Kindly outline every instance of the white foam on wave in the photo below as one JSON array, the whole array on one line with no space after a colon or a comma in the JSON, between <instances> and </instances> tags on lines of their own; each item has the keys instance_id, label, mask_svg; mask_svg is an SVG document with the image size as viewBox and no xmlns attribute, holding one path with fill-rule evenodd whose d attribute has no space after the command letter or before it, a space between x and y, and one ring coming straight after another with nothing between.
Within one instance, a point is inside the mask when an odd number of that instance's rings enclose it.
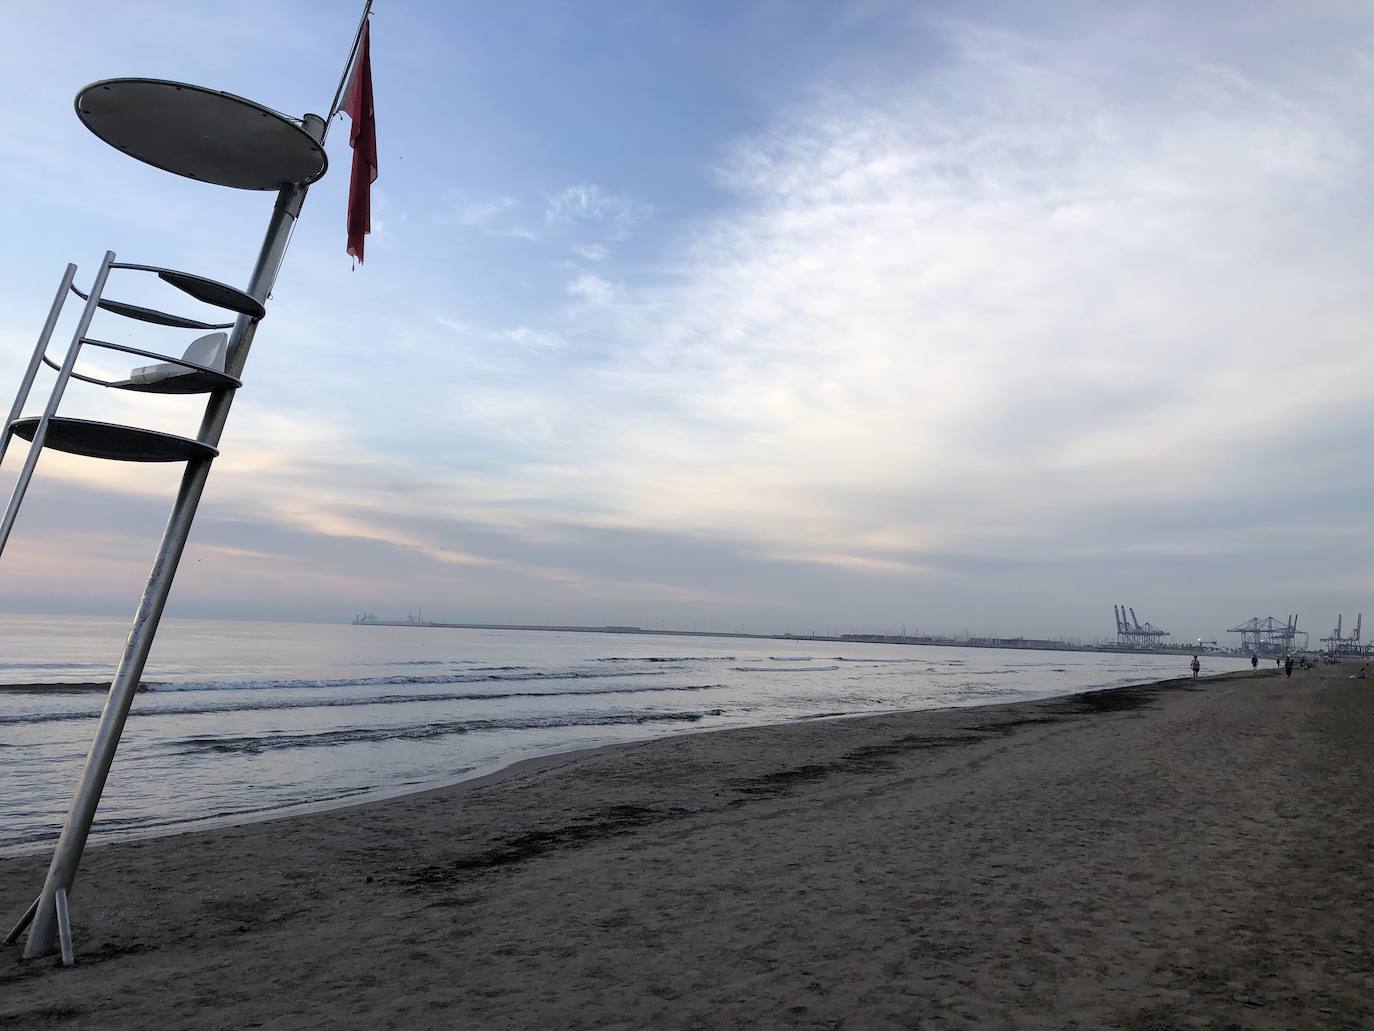
<instances>
[{"instance_id":1,"label":"white foam on wave","mask_svg":"<svg viewBox=\"0 0 1374 1031\"><path fill-rule=\"evenodd\" d=\"M660 663L701 662L724 661L737 661L736 656L697 655L699 656L613 656L597 658L591 661L608 663L631 662Z\"/></svg>"},{"instance_id":2,"label":"white foam on wave","mask_svg":"<svg viewBox=\"0 0 1374 1031\"><path fill-rule=\"evenodd\" d=\"M853 663L876 664L908 664L928 660L913 658L852 658L840 656L835 661Z\"/></svg>"},{"instance_id":3,"label":"white foam on wave","mask_svg":"<svg viewBox=\"0 0 1374 1031\"><path fill-rule=\"evenodd\" d=\"M809 672L822 672L839 670L839 665L827 665L825 666L793 666L777 667L755 666L740 666L734 667L736 671L745 672L786 672L790 673Z\"/></svg>"},{"instance_id":4,"label":"white foam on wave","mask_svg":"<svg viewBox=\"0 0 1374 1031\"><path fill-rule=\"evenodd\" d=\"M414 676L280 680L152 682L145 683L147 691L170 692L237 690L302 690L340 688L365 688L391 686L488 683L583 679L605 679L636 676L641 677L661 675L661 670L596 670L574 669L541 671L515 667L491 667L492 672L480 676L481 670Z\"/></svg>"}]
</instances>

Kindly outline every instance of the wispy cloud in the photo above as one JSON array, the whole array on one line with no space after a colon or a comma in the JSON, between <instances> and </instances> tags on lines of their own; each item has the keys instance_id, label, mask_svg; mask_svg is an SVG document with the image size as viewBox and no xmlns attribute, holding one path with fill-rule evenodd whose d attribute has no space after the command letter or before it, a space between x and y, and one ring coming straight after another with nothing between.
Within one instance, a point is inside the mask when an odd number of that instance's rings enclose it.
<instances>
[{"instance_id":1,"label":"wispy cloud","mask_svg":"<svg viewBox=\"0 0 1374 1031\"><path fill-rule=\"evenodd\" d=\"M516 205L515 199L505 196L476 201L464 198L456 199L453 204L453 217L458 224L479 227L487 227L497 218Z\"/></svg>"},{"instance_id":2,"label":"wispy cloud","mask_svg":"<svg viewBox=\"0 0 1374 1031\"><path fill-rule=\"evenodd\" d=\"M565 342L559 334L553 332L537 330L527 326L521 325L500 329L496 334L497 339L523 347L541 350L554 349L563 346Z\"/></svg>"},{"instance_id":3,"label":"wispy cloud","mask_svg":"<svg viewBox=\"0 0 1374 1031\"><path fill-rule=\"evenodd\" d=\"M618 240L625 238L634 226L648 218L652 211L650 206L625 195L608 193L595 184L572 184L548 199L545 211L545 221L551 227L564 227L578 224L596 226L606 233L608 240Z\"/></svg>"},{"instance_id":4,"label":"wispy cloud","mask_svg":"<svg viewBox=\"0 0 1374 1031\"><path fill-rule=\"evenodd\" d=\"M447 315L436 315L436 322L446 329L465 337L496 343L512 345L533 350L551 350L564 346L565 340L559 333L548 329L540 329L521 324L491 328L479 326Z\"/></svg>"},{"instance_id":5,"label":"wispy cloud","mask_svg":"<svg viewBox=\"0 0 1374 1031\"><path fill-rule=\"evenodd\" d=\"M534 241L539 239L539 235L522 223L519 217L520 204L513 197L505 196L476 200L459 195L452 200L450 217L456 224L474 229L489 235Z\"/></svg>"},{"instance_id":6,"label":"wispy cloud","mask_svg":"<svg viewBox=\"0 0 1374 1031\"><path fill-rule=\"evenodd\" d=\"M593 305L609 305L616 297L616 287L614 283L596 275L588 273L577 277L567 284L566 292L574 297L578 297Z\"/></svg>"}]
</instances>

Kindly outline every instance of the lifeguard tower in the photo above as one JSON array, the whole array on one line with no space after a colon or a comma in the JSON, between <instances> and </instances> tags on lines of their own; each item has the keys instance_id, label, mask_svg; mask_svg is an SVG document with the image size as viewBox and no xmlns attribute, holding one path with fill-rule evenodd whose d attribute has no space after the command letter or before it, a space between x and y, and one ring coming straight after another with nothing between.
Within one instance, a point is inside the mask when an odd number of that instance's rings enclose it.
<instances>
[{"instance_id":1,"label":"lifeguard tower","mask_svg":"<svg viewBox=\"0 0 1374 1031\"><path fill-rule=\"evenodd\" d=\"M31 442L0 526L0 556L10 536L41 454L48 448L104 461L184 463L183 476L41 892L3 941L13 945L27 928L24 958L43 956L59 945L64 966L74 961L67 901L133 697L137 689L203 491L256 334L309 186L326 174L325 137L329 120L310 113L296 119L245 98L189 84L146 78L118 78L91 83L75 96L77 118L97 137L131 157L166 172L222 188L277 192L258 259L242 289L191 272L118 260L107 250L82 290L77 286L77 265L67 265L0 437L0 462L16 436ZM73 378L107 389L146 395L151 405L162 395L204 395L205 405L198 431L185 437L143 427L84 419L61 409L65 389ZM224 313L220 321L207 321L119 300L121 282L136 276L151 277ZM184 331L193 338L182 352L170 354L102 339L98 323L107 319L128 320ZM120 352L140 362L124 377L109 379L77 370L86 349ZM59 361L48 348L65 307L74 296L82 303L75 328ZM39 414L23 414L44 367L56 373ZM348 79L367 20L367 7L343 78Z\"/></svg>"}]
</instances>

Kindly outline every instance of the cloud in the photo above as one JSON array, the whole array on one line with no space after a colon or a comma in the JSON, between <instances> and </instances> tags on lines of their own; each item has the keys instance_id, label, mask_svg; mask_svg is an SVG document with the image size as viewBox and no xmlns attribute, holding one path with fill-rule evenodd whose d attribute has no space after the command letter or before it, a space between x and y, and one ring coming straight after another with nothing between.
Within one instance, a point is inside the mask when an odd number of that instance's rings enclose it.
<instances>
[{"instance_id":1,"label":"cloud","mask_svg":"<svg viewBox=\"0 0 1374 1031\"><path fill-rule=\"evenodd\" d=\"M496 333L497 339L523 347L539 350L548 350L563 346L564 340L556 333L534 329L523 325L503 328Z\"/></svg>"},{"instance_id":2,"label":"cloud","mask_svg":"<svg viewBox=\"0 0 1374 1031\"><path fill-rule=\"evenodd\" d=\"M722 534L744 546L823 566L878 571L985 597L1004 586L1033 607L1036 577L1050 589L1087 595L1119 575L1139 583L1197 566L1201 550L1236 575L1214 547L1228 533L1188 531L1203 511L1224 505L1234 524L1269 518L1278 467L1260 455L1309 454L1336 413L1352 431L1371 424L1360 405L1372 365L1357 329L1371 314L1360 283L1369 251L1341 225L1363 206L1372 68L1356 59L1295 65L1279 83L1202 61L1150 67L1166 104L1136 92L1125 64L1145 46L1083 64L1071 46L957 26L951 61L936 73L886 91L880 100L838 89L734 149L719 175L737 202L676 244L683 257L660 281L626 288L588 274L566 286L601 312L578 327L609 350L611 360L576 371L572 398L545 396L543 420L586 465L528 470L555 494L632 526ZM1185 528L1169 533L1126 516L1134 509ZM563 206L574 213L593 204L577 192ZM1134 554L1168 555L1139 568Z\"/></svg>"},{"instance_id":3,"label":"cloud","mask_svg":"<svg viewBox=\"0 0 1374 1031\"><path fill-rule=\"evenodd\" d=\"M1206 67L1173 68L1168 107L1151 111L1044 45L969 31L956 62L939 78L875 104L837 92L761 138L742 142L721 173L742 204L690 240L676 286L626 297L608 331L643 342L616 371L617 382L664 402L620 454L630 480L655 486L625 500L640 519L696 521L764 538L848 537L935 510L956 538L994 542L1043 537L1064 508L1099 500L1215 498L1254 491L1243 458L1357 398L1371 365L1352 328L1361 264L1329 235L1361 188L1369 107L1355 87L1344 111L1322 111L1332 70L1277 87ZM686 424L709 463L695 463L679 446ZM1294 340L1324 355L1321 364L1295 361ZM1352 59L1339 73L1368 80L1370 70ZM936 107L931 92L963 101ZM856 493L878 503L855 507Z\"/></svg>"},{"instance_id":4,"label":"cloud","mask_svg":"<svg viewBox=\"0 0 1374 1031\"><path fill-rule=\"evenodd\" d=\"M1374 490L1357 450L1374 426L1364 387L1370 381L1367 218L1374 67L1336 21L1257 6L1236 33L1228 20L1177 16L1168 5L993 28L924 16L886 41L894 54L920 36L922 61L836 63L714 154L716 175L687 200L627 180L630 188L683 216L659 221L647 204L586 181L522 206L539 188L515 177L451 204L432 241L424 218L395 220L396 263L318 288L316 252L295 253L280 293L332 298L295 316L276 306L213 477L186 597L213 607L218 587L302 613L422 603L461 617L637 622L646 605L701 623L727 613L760 628L847 611L860 623L898 617L923 627L1051 634L1104 626L1107 603L1124 598L1155 622L1212 635L1258 608L1305 610L1374 581L1356 545ZM149 553L176 476L54 459L42 469L89 488L88 510L110 511L122 537L45 536L66 589L84 557ZM489 237L517 233L522 210L563 260L542 265ZM99 575L136 589L146 565L105 558ZM44 572L18 546L16 589L42 593ZM183 433L193 410L171 404L164 428ZM119 398L91 416L135 420ZM398 215L421 204L396 188ZM310 247L312 224L304 221L294 248ZM6 331L6 354L32 345ZM454 223L478 230L451 247Z\"/></svg>"},{"instance_id":5,"label":"cloud","mask_svg":"<svg viewBox=\"0 0 1374 1031\"><path fill-rule=\"evenodd\" d=\"M474 200L458 194L451 201L451 219L459 225L472 228L490 236L505 237L535 241L539 240L539 235L522 224L515 218L520 204L513 198L504 195L481 200Z\"/></svg>"},{"instance_id":6,"label":"cloud","mask_svg":"<svg viewBox=\"0 0 1374 1031\"><path fill-rule=\"evenodd\" d=\"M566 291L570 295L581 298L592 305L610 305L616 296L616 286L611 282L593 274L588 273L577 277L567 284Z\"/></svg>"},{"instance_id":7,"label":"cloud","mask_svg":"<svg viewBox=\"0 0 1374 1031\"><path fill-rule=\"evenodd\" d=\"M434 316L437 324L459 336L485 342L512 345L533 351L550 351L564 346L566 342L558 332L548 329L541 329L521 324L492 328L481 326L442 314Z\"/></svg>"},{"instance_id":8,"label":"cloud","mask_svg":"<svg viewBox=\"0 0 1374 1031\"><path fill-rule=\"evenodd\" d=\"M595 184L573 184L548 199L545 212L545 221L551 227L564 227L572 225L593 226L601 228L611 240L624 239L633 227L650 216L652 208L628 196L607 193Z\"/></svg>"},{"instance_id":9,"label":"cloud","mask_svg":"<svg viewBox=\"0 0 1374 1031\"><path fill-rule=\"evenodd\" d=\"M458 224L479 227L487 227L499 216L515 206L515 199L505 196L477 201L461 198L453 200L453 217Z\"/></svg>"}]
</instances>

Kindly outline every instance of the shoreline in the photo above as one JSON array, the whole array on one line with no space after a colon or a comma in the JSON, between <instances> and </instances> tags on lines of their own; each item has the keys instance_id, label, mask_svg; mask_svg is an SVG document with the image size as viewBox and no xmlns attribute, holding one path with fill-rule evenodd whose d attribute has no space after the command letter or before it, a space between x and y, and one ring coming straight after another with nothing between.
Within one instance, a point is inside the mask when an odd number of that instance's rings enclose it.
<instances>
[{"instance_id":1,"label":"shoreline","mask_svg":"<svg viewBox=\"0 0 1374 1031\"><path fill-rule=\"evenodd\" d=\"M143 1028L148 1026L395 1027L984 1027L1367 1026L1374 1017L1367 977L1374 964L1371 837L1374 833L1374 692L1339 666L1285 677L1231 673L993 705L805 721L620 743L519 762L488 779L315 814L106 845L89 851L72 903L78 967L67 971L0 952L0 1026ZM17 915L40 883L45 860L0 859L0 913Z\"/></svg>"},{"instance_id":2,"label":"shoreline","mask_svg":"<svg viewBox=\"0 0 1374 1031\"><path fill-rule=\"evenodd\" d=\"M753 729L757 727L783 727L798 723L948 711L980 710L992 706L1015 706L1106 691L1191 682L1191 676L1171 679L1083 689L1040 698L921 709L902 709L822 714L776 723L763 723L746 726L686 730L643 739L569 748L560 748L515 760L500 760L453 777L446 777L428 784L381 788L353 797L304 803L253 813L208 818L188 824L153 827L97 836L87 845L87 851L119 844L194 834L382 804L407 797L464 788L478 788L524 772L538 773L557 764L560 758L636 746L673 738ZM0 859L50 855L58 839L56 834L44 841L0 848ZM1247 671L1228 671L1201 677L1199 682L1253 676ZM1279 671L1260 669L1258 676L1273 675Z\"/></svg>"},{"instance_id":3,"label":"shoreline","mask_svg":"<svg viewBox=\"0 0 1374 1031\"><path fill-rule=\"evenodd\" d=\"M216 817L190 824L134 830L90 841L85 852L131 843L175 838L310 816L372 807L399 800L451 791L480 789L526 773L539 774L559 765L558 760L660 741L662 736L634 741L623 741L551 751L511 761L502 761L472 770L466 774L428 784L382 789L357 797L308 803L264 811L256 814ZM55 836L46 842L0 849L0 861L49 855L57 841ZM715 730L687 731L684 735L718 733L747 728L720 728Z\"/></svg>"}]
</instances>

